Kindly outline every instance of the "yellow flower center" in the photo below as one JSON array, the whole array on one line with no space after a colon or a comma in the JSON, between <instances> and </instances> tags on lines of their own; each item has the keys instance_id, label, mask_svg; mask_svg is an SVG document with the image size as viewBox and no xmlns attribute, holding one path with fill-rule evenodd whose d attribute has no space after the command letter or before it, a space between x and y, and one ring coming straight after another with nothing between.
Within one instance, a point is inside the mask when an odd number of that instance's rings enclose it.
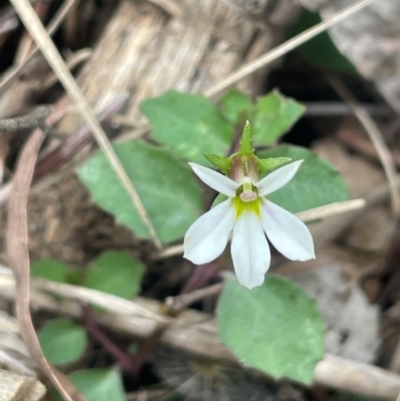
<instances>
[{"instance_id":1,"label":"yellow flower center","mask_svg":"<svg viewBox=\"0 0 400 401\"><path fill-rule=\"evenodd\" d=\"M261 198L258 197L254 200L246 202L241 199L240 195L238 195L232 199L232 204L235 209L236 213L236 219L240 217L243 212L249 212L249 211L254 213L259 217L260 217L261 205Z\"/></svg>"}]
</instances>

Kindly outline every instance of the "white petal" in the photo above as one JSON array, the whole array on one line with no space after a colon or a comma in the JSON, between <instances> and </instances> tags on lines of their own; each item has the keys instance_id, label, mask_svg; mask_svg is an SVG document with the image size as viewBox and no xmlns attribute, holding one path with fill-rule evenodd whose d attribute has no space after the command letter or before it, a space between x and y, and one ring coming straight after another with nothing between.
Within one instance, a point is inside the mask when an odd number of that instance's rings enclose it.
<instances>
[{"instance_id":1,"label":"white petal","mask_svg":"<svg viewBox=\"0 0 400 401\"><path fill-rule=\"evenodd\" d=\"M254 184L258 189L259 196L265 196L276 191L288 183L294 176L298 170L303 160L299 160L279 168L266 176L256 183Z\"/></svg>"},{"instance_id":2,"label":"white petal","mask_svg":"<svg viewBox=\"0 0 400 401\"><path fill-rule=\"evenodd\" d=\"M226 176L215 171L211 169L200 165L195 163L188 163L196 175L206 184L215 190L229 197L234 197L236 194L236 190L240 185Z\"/></svg>"},{"instance_id":3,"label":"white petal","mask_svg":"<svg viewBox=\"0 0 400 401\"><path fill-rule=\"evenodd\" d=\"M272 202L264 199L261 210L261 216L262 224L268 238L277 250L290 260L298 260L303 261L315 258L314 246L312 237L310 232L306 225L291 213Z\"/></svg>"},{"instance_id":4,"label":"white petal","mask_svg":"<svg viewBox=\"0 0 400 401\"><path fill-rule=\"evenodd\" d=\"M217 258L225 249L230 233L233 228L235 220L235 211L231 204L231 200L227 200L213 208L194 222L187 232L184 239L184 257L192 262L196 264L205 264Z\"/></svg>"},{"instance_id":5,"label":"white petal","mask_svg":"<svg viewBox=\"0 0 400 401\"><path fill-rule=\"evenodd\" d=\"M231 251L234 267L239 283L250 289L254 287L262 285L264 281L264 276L269 267L271 258L269 247L259 217L254 213L250 211L242 214L236 222L233 233L233 237L231 247Z\"/></svg>"}]
</instances>

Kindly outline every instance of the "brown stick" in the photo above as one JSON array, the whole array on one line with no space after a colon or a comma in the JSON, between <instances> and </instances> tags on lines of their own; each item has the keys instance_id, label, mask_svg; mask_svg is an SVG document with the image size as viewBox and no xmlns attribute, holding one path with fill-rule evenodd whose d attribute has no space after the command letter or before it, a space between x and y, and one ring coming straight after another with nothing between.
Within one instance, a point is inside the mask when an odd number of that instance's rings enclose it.
<instances>
[{"instance_id":1,"label":"brown stick","mask_svg":"<svg viewBox=\"0 0 400 401\"><path fill-rule=\"evenodd\" d=\"M219 294L223 287L223 283L218 283L213 285L180 295L173 297L167 297L165 301L166 305L170 308L173 313L176 314L183 310L183 309L197 301L201 300L210 296Z\"/></svg>"},{"instance_id":2,"label":"brown stick","mask_svg":"<svg viewBox=\"0 0 400 401\"><path fill-rule=\"evenodd\" d=\"M397 187L396 167L384 138L378 126L363 107L359 103L347 87L336 77L332 75L325 75L332 87L346 102L352 109L355 116L363 127L368 135L376 150L388 181L389 187L391 191L391 196L392 210L395 216L400 216L400 194Z\"/></svg>"},{"instance_id":3,"label":"brown stick","mask_svg":"<svg viewBox=\"0 0 400 401\"><path fill-rule=\"evenodd\" d=\"M379 160L378 154L373 144L358 132L352 129L345 128L338 131L337 135L338 139L348 147L359 152L364 155L369 157L375 160ZM396 166L400 168L400 152L395 150L391 152L393 160Z\"/></svg>"},{"instance_id":4,"label":"brown stick","mask_svg":"<svg viewBox=\"0 0 400 401\"><path fill-rule=\"evenodd\" d=\"M34 328L30 312L30 264L28 248L27 205L29 190L39 149L45 136L40 129L36 129L22 151L13 182L9 203L9 208L7 242L7 254L16 282L16 312L21 331L21 335L33 359L67 401L79 400L84 401L83 397L66 377L49 364L44 355Z\"/></svg>"}]
</instances>

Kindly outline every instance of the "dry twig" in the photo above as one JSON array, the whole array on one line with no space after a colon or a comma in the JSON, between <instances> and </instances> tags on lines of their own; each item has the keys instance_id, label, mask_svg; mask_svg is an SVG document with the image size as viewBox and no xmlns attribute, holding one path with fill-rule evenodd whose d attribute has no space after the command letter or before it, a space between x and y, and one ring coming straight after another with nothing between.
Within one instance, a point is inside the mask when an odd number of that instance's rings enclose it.
<instances>
[{"instance_id":1,"label":"dry twig","mask_svg":"<svg viewBox=\"0 0 400 401\"><path fill-rule=\"evenodd\" d=\"M16 287L16 311L21 331L21 335L35 362L49 378L56 387L68 401L80 400L84 399L68 379L48 363L41 349L32 321L30 313L30 273L28 246L27 207L28 194L39 149L44 137L40 129L36 129L24 148L19 161L15 175L9 203L8 231L7 236L7 249L8 259L13 271L15 277Z\"/></svg>"},{"instance_id":2,"label":"dry twig","mask_svg":"<svg viewBox=\"0 0 400 401\"><path fill-rule=\"evenodd\" d=\"M362 133L350 128L343 127L338 131L336 136L345 146L358 152L366 156L375 160L379 160L379 156L375 147ZM397 168L400 168L400 152L397 150L393 150L391 153L394 162Z\"/></svg>"},{"instance_id":3,"label":"dry twig","mask_svg":"<svg viewBox=\"0 0 400 401\"><path fill-rule=\"evenodd\" d=\"M400 195L397 184L397 178L396 167L391 154L384 140L379 128L375 123L366 110L361 106L357 100L342 82L338 79L332 76L328 75L327 78L335 90L348 104L352 109L354 114L364 128L370 139L374 145L378 154L388 181L391 194L392 208L393 212L396 216L400 216Z\"/></svg>"},{"instance_id":4,"label":"dry twig","mask_svg":"<svg viewBox=\"0 0 400 401\"><path fill-rule=\"evenodd\" d=\"M217 284L209 286L173 297L166 297L165 303L175 315L178 313L195 302L196 302L205 298L219 294L223 287L223 283L217 283Z\"/></svg>"},{"instance_id":5,"label":"dry twig","mask_svg":"<svg viewBox=\"0 0 400 401\"><path fill-rule=\"evenodd\" d=\"M47 130L46 118L50 115L51 111L50 107L46 106L40 106L30 114L24 116L7 119L0 119L0 132L13 132L18 131L22 129L40 128L43 130Z\"/></svg>"}]
</instances>

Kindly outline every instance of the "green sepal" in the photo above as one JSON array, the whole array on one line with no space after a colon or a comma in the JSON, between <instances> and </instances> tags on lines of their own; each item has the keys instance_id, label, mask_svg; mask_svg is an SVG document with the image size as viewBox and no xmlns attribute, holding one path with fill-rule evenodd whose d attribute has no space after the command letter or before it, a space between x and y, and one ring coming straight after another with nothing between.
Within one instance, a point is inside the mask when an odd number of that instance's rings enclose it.
<instances>
[{"instance_id":1,"label":"green sepal","mask_svg":"<svg viewBox=\"0 0 400 401\"><path fill-rule=\"evenodd\" d=\"M240 145L239 149L238 154L251 155L253 155L254 151L253 146L252 148L251 129L251 125L249 121L246 121L246 123L243 129L242 137L240 141Z\"/></svg>"},{"instance_id":2,"label":"green sepal","mask_svg":"<svg viewBox=\"0 0 400 401\"><path fill-rule=\"evenodd\" d=\"M285 164L293 160L287 157L277 157L279 158L274 158L260 159L256 158L257 164L259 170L259 174L262 175L268 173Z\"/></svg>"},{"instance_id":3,"label":"green sepal","mask_svg":"<svg viewBox=\"0 0 400 401\"><path fill-rule=\"evenodd\" d=\"M216 206L224 201L228 199L228 197L226 195L219 193L215 199L214 200L211 206L211 208L212 208Z\"/></svg>"},{"instance_id":4,"label":"green sepal","mask_svg":"<svg viewBox=\"0 0 400 401\"><path fill-rule=\"evenodd\" d=\"M227 157L220 156L212 154L205 153L204 156L207 160L211 162L214 166L226 175L229 175L232 163L232 159Z\"/></svg>"}]
</instances>

